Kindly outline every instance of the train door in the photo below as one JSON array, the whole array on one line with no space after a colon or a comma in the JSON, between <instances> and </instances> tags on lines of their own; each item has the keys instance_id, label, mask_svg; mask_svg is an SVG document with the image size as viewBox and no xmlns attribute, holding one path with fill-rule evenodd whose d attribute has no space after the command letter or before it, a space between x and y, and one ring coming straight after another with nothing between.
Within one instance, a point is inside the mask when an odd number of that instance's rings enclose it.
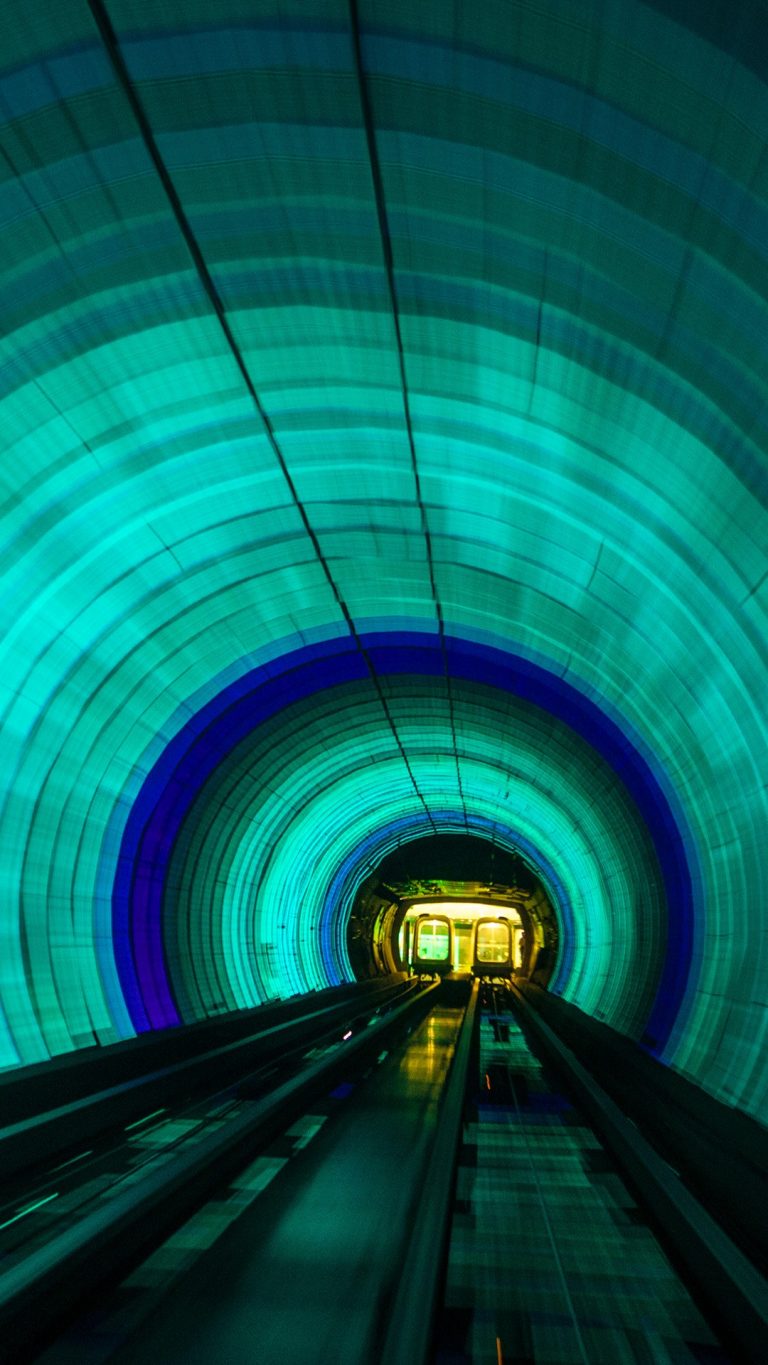
<instances>
[{"instance_id":1,"label":"train door","mask_svg":"<svg viewBox=\"0 0 768 1365\"><path fill-rule=\"evenodd\" d=\"M480 919L476 922L475 933L474 969L476 973L483 975L509 974L513 964L513 946L511 926L504 917Z\"/></svg>"},{"instance_id":2,"label":"train door","mask_svg":"<svg viewBox=\"0 0 768 1365\"><path fill-rule=\"evenodd\" d=\"M423 916L416 921L414 936L413 967L414 971L450 971L452 967L452 924L446 916Z\"/></svg>"}]
</instances>

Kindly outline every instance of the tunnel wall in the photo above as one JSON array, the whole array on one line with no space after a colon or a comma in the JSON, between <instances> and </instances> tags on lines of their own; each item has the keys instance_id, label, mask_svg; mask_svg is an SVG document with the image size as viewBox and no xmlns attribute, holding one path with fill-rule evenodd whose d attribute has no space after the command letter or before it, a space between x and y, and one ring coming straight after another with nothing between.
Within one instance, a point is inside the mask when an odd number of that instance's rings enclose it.
<instances>
[{"instance_id":1,"label":"tunnel wall","mask_svg":"<svg viewBox=\"0 0 768 1365\"><path fill-rule=\"evenodd\" d=\"M554 989L643 1038L660 1058L729 1102L766 1116L766 613L768 101L764 6L756 3L488 4L321 0L153 0L27 5L11 0L0 16L0 268L3 592L0 598L0 1066L27 1064L253 994L348 974L336 915L369 855L403 833L461 826L533 843L566 930ZM376 830L348 839L365 775L342 779L351 751L328 719L333 791L299 809L312 772L294 768L295 813L273 802L268 879L296 888L295 919L258 922L259 941L273 944L278 975L241 952L255 904L230 871L252 886L258 837L242 811L226 853L211 851L226 822L194 805L210 776L201 765L188 789L191 825L178 821L175 760L214 705L265 668L286 688L298 651L328 650L352 657L355 677L378 716L359 759L394 798ZM500 688L552 715L531 738L551 776L568 729L618 775L593 803L579 759L554 799L501 737L505 772L487 756L487 703L465 700L469 684ZM220 857L229 869L215 904L232 904L233 921L198 922L191 863L199 849L201 886ZM429 640L403 673L430 680L389 696L392 637ZM614 950L626 953L621 1000L610 985Z\"/></svg>"},{"instance_id":2,"label":"tunnel wall","mask_svg":"<svg viewBox=\"0 0 768 1365\"><path fill-rule=\"evenodd\" d=\"M183 1003L181 1018L198 1018L224 1001L230 1008L245 1008L284 989L331 984L349 974L344 932L364 870L394 822L398 839L423 829L426 823L391 737L380 725L380 708L364 681L319 688L328 675L315 664L304 675L305 684L318 689L246 734L224 759L214 743L214 724L204 726L207 779L191 809L192 776L201 760L193 745L174 770L175 810L169 807L167 786L160 787L156 812L148 818L149 794L140 808L143 840L132 853L143 879L130 879L126 907L133 916L118 937L137 943L125 973L132 970L140 948L156 968L126 981L126 993L144 992L144 1015L156 1027L178 1018L159 1011ZM442 830L462 827L462 804L472 811L472 829L496 830L497 841L534 850L565 927L557 985L634 1035L643 1034L661 987L669 940L663 872L645 823L623 784L601 755L541 706L487 685L458 683L458 659L449 703L461 752L461 788L448 740L448 693L441 678L385 673L383 640L379 640L379 673L386 681L388 707L400 737L407 733L410 764L418 791L429 791L432 823ZM231 743L241 727L234 709L220 701L224 743ZM252 725L255 705L268 705L255 680L241 708ZM165 1005L153 998L152 987L163 967L164 950L169 959ZM413 643L394 657L393 668L406 668L420 657ZM645 802L658 795L648 774ZM504 660L496 659L493 676L502 681ZM430 647L421 644L422 667Z\"/></svg>"}]
</instances>

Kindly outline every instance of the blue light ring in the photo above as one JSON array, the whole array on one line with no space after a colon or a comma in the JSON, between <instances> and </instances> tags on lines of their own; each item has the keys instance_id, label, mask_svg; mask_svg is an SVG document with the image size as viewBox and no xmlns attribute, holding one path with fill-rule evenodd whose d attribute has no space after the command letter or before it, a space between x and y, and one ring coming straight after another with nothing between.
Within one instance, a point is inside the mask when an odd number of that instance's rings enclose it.
<instances>
[{"instance_id":1,"label":"blue light ring","mask_svg":"<svg viewBox=\"0 0 768 1365\"><path fill-rule=\"evenodd\" d=\"M146 930L157 938L167 862L177 832L197 792L238 739L286 705L324 687L367 676L364 664L350 640L330 639L305 647L244 674L215 695L174 737L144 783L126 825L114 889L115 937L119 971L131 1009L144 998L133 956L136 932L134 869L138 859L150 871L153 913L144 915ZM683 998L691 958L693 906L689 856L695 845L684 842L685 821L675 819L659 782L642 751L619 728L615 721L572 685L529 658L498 649L497 643L447 638L446 657L453 677L502 688L555 714L600 753L624 783L646 823L659 858L669 906L677 908L669 917L668 949L661 983L648 1022L649 1044L662 1046ZM443 659L438 638L421 632L374 632L362 637L372 663L380 675L406 673L443 674ZM554 870L543 875L563 918L562 948L553 988L561 990L567 974L569 908ZM146 1027L150 1012L134 1014L136 1028ZM171 986L165 977L166 999L175 1011ZM132 880L126 887L125 872L130 867Z\"/></svg>"}]
</instances>

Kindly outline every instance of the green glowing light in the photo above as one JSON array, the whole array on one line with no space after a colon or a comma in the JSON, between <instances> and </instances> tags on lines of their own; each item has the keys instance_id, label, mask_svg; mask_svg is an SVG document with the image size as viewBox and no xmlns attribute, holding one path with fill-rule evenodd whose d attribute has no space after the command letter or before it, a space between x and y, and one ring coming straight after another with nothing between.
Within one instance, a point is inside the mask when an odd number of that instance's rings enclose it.
<instances>
[{"instance_id":1,"label":"green glowing light","mask_svg":"<svg viewBox=\"0 0 768 1365\"><path fill-rule=\"evenodd\" d=\"M690 974L664 1059L723 1099L763 1118L768 1113L767 900L768 772L765 385L768 95L744 36L762 10L748 2L716 38L704 6L590 6L422 3L361 5L360 43L385 213L376 197L345 1L164 0L162 7L110 0L110 20L173 192L169 198L85 5L34 7L12 0L3 8L0 119L6 158L0 184L0 365L2 592L0 596L0 1067L8 1068L133 1035L113 945L113 895L125 827L152 766L217 689L292 651L339 639L358 652L360 682L294 707L228 754L172 848L163 925L169 973L184 1021L328 984L321 930L344 962L345 905L330 901L337 874L378 829L450 809L524 837L558 873L572 927L562 948L563 994L616 1029L641 1038L680 908L665 905L653 847L617 775L558 719L451 678L374 679L358 640L388 630L497 646L546 670L610 716L651 768L684 829L696 911Z\"/></svg>"},{"instance_id":2,"label":"green glowing light","mask_svg":"<svg viewBox=\"0 0 768 1365\"><path fill-rule=\"evenodd\" d=\"M167 1112L165 1108L161 1108L135 1121L128 1125L125 1125L125 1131L130 1131L140 1126L144 1125L153 1119Z\"/></svg>"},{"instance_id":3,"label":"green glowing light","mask_svg":"<svg viewBox=\"0 0 768 1365\"><path fill-rule=\"evenodd\" d=\"M27 1206L10 1218L0 1224L0 1230L13 1224L27 1215L58 1197L58 1192L55 1192Z\"/></svg>"},{"instance_id":4,"label":"green glowing light","mask_svg":"<svg viewBox=\"0 0 768 1365\"><path fill-rule=\"evenodd\" d=\"M416 942L415 955L417 960L448 961L450 954L450 936L448 926L436 921L427 920L419 922Z\"/></svg>"}]
</instances>

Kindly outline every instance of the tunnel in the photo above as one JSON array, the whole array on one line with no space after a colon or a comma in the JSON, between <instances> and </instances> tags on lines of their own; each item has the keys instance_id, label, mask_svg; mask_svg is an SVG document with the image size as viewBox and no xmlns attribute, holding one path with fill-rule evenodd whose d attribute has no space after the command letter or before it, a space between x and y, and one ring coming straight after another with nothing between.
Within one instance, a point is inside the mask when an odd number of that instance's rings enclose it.
<instances>
[{"instance_id":1,"label":"tunnel","mask_svg":"<svg viewBox=\"0 0 768 1365\"><path fill-rule=\"evenodd\" d=\"M90 1097L152 1077L328 1002L355 1038L351 1001L400 1000L413 986L409 927L416 913L458 900L516 921L520 934L508 1004L588 1070L682 1180L725 1227L748 1268L733 1270L737 1308L717 1305L726 1359L764 1359L768 1258L758 1225L768 1192L768 744L766 735L768 564L768 27L764 0L418 0L9 0L0 16L2 577L0 651L0 1085L12 1180L0 1202L0 1238L39 1206L41 1248L62 1193L37 1178L93 1143L71 1114ZM479 983L478 1018L495 1020L486 1086L512 1121L536 1089L526 1062L498 1061L508 1000ZM487 1330L498 1361L549 1359L522 1307ZM39 1340L25 1299L17 1353L52 1351L58 1326L74 1332L63 1287ZM436 1361L477 1360L467 1344L449 1311ZM611 1361L574 1324L570 1359ZM68 1105L71 1137L29 1137ZM727 1323L755 1313L752 1344L735 1344ZM123 1129L144 1121L139 1102L118 1112ZM691 1292L705 1304L713 1268ZM149 1214L135 1252L149 1255Z\"/></svg>"}]
</instances>

